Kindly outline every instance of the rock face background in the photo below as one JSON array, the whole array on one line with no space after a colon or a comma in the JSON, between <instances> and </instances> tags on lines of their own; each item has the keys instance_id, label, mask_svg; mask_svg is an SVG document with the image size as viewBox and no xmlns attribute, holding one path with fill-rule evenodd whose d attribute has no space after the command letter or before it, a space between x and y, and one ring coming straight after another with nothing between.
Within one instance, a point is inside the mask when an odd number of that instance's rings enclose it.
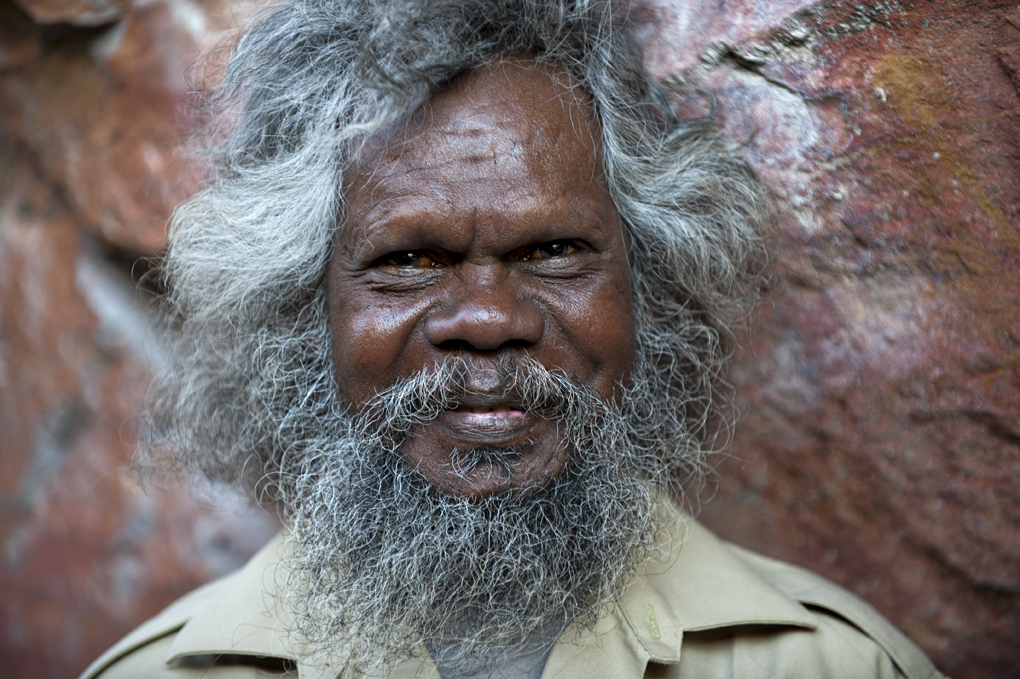
<instances>
[{"instance_id":1,"label":"rock face background","mask_svg":"<svg viewBox=\"0 0 1020 679\"><path fill-rule=\"evenodd\" d=\"M691 1L659 0L635 6L652 71L672 88L685 115L712 114L739 140L777 198L769 290L751 319L731 374L743 416L702 509L703 520L729 539L819 571L865 597L929 652L940 668L958 679L1020 676L1020 233L1020 10L1014 2ZM221 43L254 7L224 0L0 0L0 576L0 652L6 677L72 677L118 637L185 591L238 565L278 528L275 520L230 499L195 503L181 488L141 490L124 469L133 449L133 419L160 351L148 333L145 296L132 282L145 268L134 260L160 252L168 212L198 184L177 147L196 122L187 113L185 74L198 55Z\"/></svg>"}]
</instances>

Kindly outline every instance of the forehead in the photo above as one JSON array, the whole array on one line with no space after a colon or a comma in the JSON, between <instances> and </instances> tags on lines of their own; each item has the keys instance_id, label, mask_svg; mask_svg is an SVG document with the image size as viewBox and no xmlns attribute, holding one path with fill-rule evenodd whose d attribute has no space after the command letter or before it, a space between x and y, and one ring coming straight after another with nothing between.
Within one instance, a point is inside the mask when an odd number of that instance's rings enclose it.
<instances>
[{"instance_id":1,"label":"forehead","mask_svg":"<svg viewBox=\"0 0 1020 679\"><path fill-rule=\"evenodd\" d=\"M597 197L603 203L605 191L601 159L600 132L587 96L563 68L525 58L501 57L458 76L451 84L410 115L367 137L354 154L345 179L348 206L363 213L398 199L430 200L444 183L457 182L459 191L476 190L498 195L500 206L510 209L515 199L526 199L539 192L552 199L555 194L570 195L582 210L587 199ZM368 216L351 213L353 219Z\"/></svg>"},{"instance_id":2,"label":"forehead","mask_svg":"<svg viewBox=\"0 0 1020 679\"><path fill-rule=\"evenodd\" d=\"M545 140L564 143L594 155L600 142L587 95L561 67L524 58L501 57L459 75L445 88L411 114L367 138L354 159L355 167L372 162L393 162L401 157L420 160L431 144L448 143L455 139L496 141L488 132L495 127L504 131L503 145L479 146L479 160L512 153L523 143Z\"/></svg>"}]
</instances>

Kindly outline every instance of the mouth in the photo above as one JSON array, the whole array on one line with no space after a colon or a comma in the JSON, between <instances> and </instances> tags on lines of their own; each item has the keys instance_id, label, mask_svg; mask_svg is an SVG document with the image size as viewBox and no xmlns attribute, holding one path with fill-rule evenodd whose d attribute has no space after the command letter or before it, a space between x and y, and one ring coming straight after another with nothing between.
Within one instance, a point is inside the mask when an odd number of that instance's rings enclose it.
<instances>
[{"instance_id":1,"label":"mouth","mask_svg":"<svg viewBox=\"0 0 1020 679\"><path fill-rule=\"evenodd\" d=\"M459 406L452 411L455 412L461 412L477 414L512 412L520 412L520 409L514 408L510 406L497 406L481 407Z\"/></svg>"},{"instance_id":2,"label":"mouth","mask_svg":"<svg viewBox=\"0 0 1020 679\"><path fill-rule=\"evenodd\" d=\"M521 418L525 417L525 412L522 408L510 406L470 407L460 406L456 408L445 412L448 417L458 418L465 421L473 421L482 422L490 420L510 419Z\"/></svg>"},{"instance_id":3,"label":"mouth","mask_svg":"<svg viewBox=\"0 0 1020 679\"><path fill-rule=\"evenodd\" d=\"M526 436L535 425L539 417L526 411L521 404L504 400L481 397L474 397L462 401L453 408L444 411L436 421L456 438L475 444L500 445L507 444Z\"/></svg>"},{"instance_id":4,"label":"mouth","mask_svg":"<svg viewBox=\"0 0 1020 679\"><path fill-rule=\"evenodd\" d=\"M513 489L521 491L541 487L561 473L571 448L566 445L555 417L525 405L525 400L510 389L493 389L486 392L474 391L463 393L434 419L416 426L402 445L401 454L430 481L445 492L455 495L478 498Z\"/></svg>"}]
</instances>

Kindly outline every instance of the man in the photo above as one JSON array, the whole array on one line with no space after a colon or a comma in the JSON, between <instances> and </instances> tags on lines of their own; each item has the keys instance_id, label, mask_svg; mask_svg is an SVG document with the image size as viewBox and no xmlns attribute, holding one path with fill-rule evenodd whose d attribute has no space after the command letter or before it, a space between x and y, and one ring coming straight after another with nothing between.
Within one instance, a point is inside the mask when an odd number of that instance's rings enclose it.
<instances>
[{"instance_id":1,"label":"man","mask_svg":"<svg viewBox=\"0 0 1020 679\"><path fill-rule=\"evenodd\" d=\"M756 272L764 197L754 175L705 125L679 124L645 77L619 8L599 2L313 2L281 6L250 31L238 46L222 89L225 132L218 180L177 212L165 265L177 362L153 405L147 460L201 470L215 480L242 483L261 502L280 510L289 529L239 572L190 594L128 636L87 670L85 677L239 677L273 673L303 677L938 677L925 657L867 605L819 577L723 543L680 513L669 497L702 472L711 434L713 384L722 362L726 318Z\"/></svg>"}]
</instances>

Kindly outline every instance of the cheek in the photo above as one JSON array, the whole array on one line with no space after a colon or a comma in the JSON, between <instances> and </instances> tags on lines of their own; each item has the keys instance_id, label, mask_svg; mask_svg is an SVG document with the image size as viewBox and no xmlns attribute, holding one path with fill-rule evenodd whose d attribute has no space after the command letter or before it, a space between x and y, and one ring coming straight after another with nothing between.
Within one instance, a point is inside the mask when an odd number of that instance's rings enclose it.
<instances>
[{"instance_id":1,"label":"cheek","mask_svg":"<svg viewBox=\"0 0 1020 679\"><path fill-rule=\"evenodd\" d=\"M409 371L407 364L414 353L416 331L420 314L418 308L389 304L367 304L353 291L337 290L329 295L331 349L333 354L333 366L340 396L346 403L357 406L372 398L376 393L390 385L405 372Z\"/></svg>"},{"instance_id":2,"label":"cheek","mask_svg":"<svg viewBox=\"0 0 1020 679\"><path fill-rule=\"evenodd\" d=\"M620 286L612 285L598 304L597 322L593 324L592 340L601 365L599 391L606 396L616 393L618 383L626 384L632 371L636 349L635 327L629 286Z\"/></svg>"},{"instance_id":3,"label":"cheek","mask_svg":"<svg viewBox=\"0 0 1020 679\"><path fill-rule=\"evenodd\" d=\"M626 383L632 370L636 348L635 329L628 279L624 278L622 284L614 281L605 281L587 294L575 296L563 309L564 319L561 325L567 336L567 341L573 345L590 367L589 382L600 395L606 398L616 398L619 383Z\"/></svg>"}]
</instances>

